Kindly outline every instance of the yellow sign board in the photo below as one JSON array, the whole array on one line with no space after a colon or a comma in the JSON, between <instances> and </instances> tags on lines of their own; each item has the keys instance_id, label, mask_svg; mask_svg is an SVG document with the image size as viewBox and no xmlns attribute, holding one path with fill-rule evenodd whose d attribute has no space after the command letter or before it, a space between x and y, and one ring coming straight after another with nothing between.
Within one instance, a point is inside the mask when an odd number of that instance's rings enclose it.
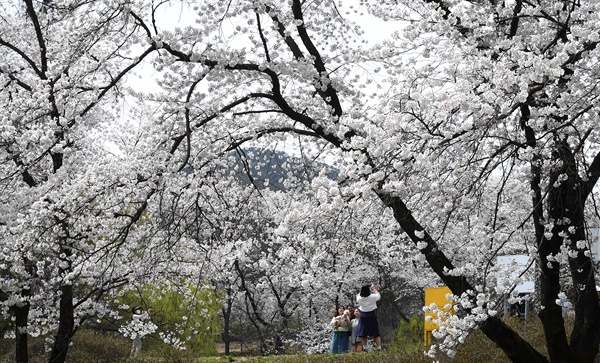
<instances>
[{"instance_id":1,"label":"yellow sign board","mask_svg":"<svg viewBox=\"0 0 600 363\"><path fill-rule=\"evenodd\" d=\"M448 287L444 286L443 287L425 288L425 306L429 306L434 302L442 312L449 312L443 308L448 304L453 302L448 301L446 297L447 294L452 294L451 290ZM434 320L438 316L432 312L424 314L425 321L424 324L424 340L425 344L431 343L432 331L438 328L438 325L427 321L427 316L431 316ZM450 312L454 312L451 309Z\"/></svg>"}]
</instances>

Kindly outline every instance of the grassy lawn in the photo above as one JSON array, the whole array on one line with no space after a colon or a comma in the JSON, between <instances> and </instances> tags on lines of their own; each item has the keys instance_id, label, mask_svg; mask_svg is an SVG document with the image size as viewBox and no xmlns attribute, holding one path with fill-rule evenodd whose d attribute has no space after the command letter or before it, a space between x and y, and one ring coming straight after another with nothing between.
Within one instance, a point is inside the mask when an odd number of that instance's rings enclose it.
<instances>
[{"instance_id":1,"label":"grassy lawn","mask_svg":"<svg viewBox=\"0 0 600 363\"><path fill-rule=\"evenodd\" d=\"M74 343L69 352L68 363L111 363L115 362L138 363L217 363L234 362L257 363L380 363L387 362L410 363L429 363L435 361L442 363L468 363L475 362L500 363L509 362L505 354L483 335L479 330L471 334L464 345L460 347L455 359L449 359L440 352L434 361L423 353L427 348L422 344L420 336L413 336L408 339L400 339L395 342L384 343L384 352L333 354L320 354L308 355L304 354L273 356L228 356L200 357L192 352L172 349L143 351L139 357L128 358L131 342L121 336L110 336L83 330L75 336ZM515 318L508 320L508 324L518 332L542 353L546 353L541 325L537 317L531 317L527 321ZM44 351L43 342L35 340L30 345L30 363L47 363L47 355ZM0 346L0 362L10 363L14 361L13 341L3 340Z\"/></svg>"},{"instance_id":2,"label":"grassy lawn","mask_svg":"<svg viewBox=\"0 0 600 363\"><path fill-rule=\"evenodd\" d=\"M229 362L252 363L317 363L321 362L330 363L380 363L384 362L429 363L433 362L422 353L417 355L409 354L404 354L397 352L379 352L377 353L361 353L335 354L317 354L309 355L303 354L260 357L236 357L232 356L228 357L223 356L219 357L205 357L193 359L193 362L204 363L224 363ZM128 362L142 363L159 362L151 358L141 359L129 360ZM161 362L175 362L177 361L159 360Z\"/></svg>"},{"instance_id":3,"label":"grassy lawn","mask_svg":"<svg viewBox=\"0 0 600 363\"><path fill-rule=\"evenodd\" d=\"M479 331L475 331L469 337L464 345L460 347L454 359L450 359L441 353L433 360L424 354L426 347L418 343L400 343L390 344L389 348L383 352L361 353L310 355L303 355L260 357L231 357L231 360L226 357L199 358L197 362L215 363L230 362L283 363L315 363L319 362L334 363L382 363L387 362L410 363L430 363L436 361L443 363L470 363L475 362L498 363L510 363L506 355ZM544 340L541 325L537 317L531 317L527 321L517 318L511 319L507 322L512 328L519 332L537 349L543 353L546 353Z\"/></svg>"}]
</instances>

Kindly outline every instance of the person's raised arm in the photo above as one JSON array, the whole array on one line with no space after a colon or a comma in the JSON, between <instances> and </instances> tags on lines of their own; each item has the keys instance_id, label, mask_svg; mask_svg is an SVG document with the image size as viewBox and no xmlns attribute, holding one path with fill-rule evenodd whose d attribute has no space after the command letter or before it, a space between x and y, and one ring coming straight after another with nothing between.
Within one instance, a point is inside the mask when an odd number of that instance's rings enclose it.
<instances>
[{"instance_id":1,"label":"person's raised arm","mask_svg":"<svg viewBox=\"0 0 600 363\"><path fill-rule=\"evenodd\" d=\"M376 290L374 283L373 285L372 283L370 287L371 293L376 294L378 294L377 288Z\"/></svg>"}]
</instances>

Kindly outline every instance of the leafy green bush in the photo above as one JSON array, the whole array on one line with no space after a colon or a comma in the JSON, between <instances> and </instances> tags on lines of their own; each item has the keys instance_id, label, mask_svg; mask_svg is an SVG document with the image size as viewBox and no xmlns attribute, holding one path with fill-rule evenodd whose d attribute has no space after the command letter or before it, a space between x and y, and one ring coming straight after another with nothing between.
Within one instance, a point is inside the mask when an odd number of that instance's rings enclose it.
<instances>
[{"instance_id":1,"label":"leafy green bush","mask_svg":"<svg viewBox=\"0 0 600 363\"><path fill-rule=\"evenodd\" d=\"M198 356L216 355L216 342L220 339L221 322L218 314L222 306L220 296L213 290L199 286L169 287L155 287L147 284L142 290L125 292L121 299L122 303L131 306L140 305L144 310L153 307L152 322L158 326L157 332L143 339L143 350L155 351L161 355L186 354L173 352L172 346L178 346ZM131 313L125 315L130 317Z\"/></svg>"},{"instance_id":2,"label":"leafy green bush","mask_svg":"<svg viewBox=\"0 0 600 363\"><path fill-rule=\"evenodd\" d=\"M395 338L388 350L407 353L422 353L426 349L423 341L424 321L422 316L418 316L414 315L408 322L403 320L400 322L396 331Z\"/></svg>"}]
</instances>

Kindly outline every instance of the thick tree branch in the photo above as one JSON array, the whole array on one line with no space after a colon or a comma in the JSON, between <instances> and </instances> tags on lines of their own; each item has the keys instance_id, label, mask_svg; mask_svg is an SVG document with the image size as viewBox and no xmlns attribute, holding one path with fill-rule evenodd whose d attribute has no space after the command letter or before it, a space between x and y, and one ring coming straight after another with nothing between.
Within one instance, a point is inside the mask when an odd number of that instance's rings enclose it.
<instances>
[{"instance_id":1,"label":"thick tree branch","mask_svg":"<svg viewBox=\"0 0 600 363\"><path fill-rule=\"evenodd\" d=\"M258 31L259 33L265 54L265 59L266 57L267 62L271 62L267 41L263 31L260 18L260 15L257 11L256 15Z\"/></svg>"},{"instance_id":2,"label":"thick tree branch","mask_svg":"<svg viewBox=\"0 0 600 363\"><path fill-rule=\"evenodd\" d=\"M191 151L191 134L192 132L190 124L190 108L189 104L192 96L197 85L203 80L205 76L202 76L191 84L187 94L185 104L186 104L185 111L185 121L186 149L184 159L181 164L178 170L180 171L184 169L186 165L189 160Z\"/></svg>"},{"instance_id":3,"label":"thick tree branch","mask_svg":"<svg viewBox=\"0 0 600 363\"><path fill-rule=\"evenodd\" d=\"M414 218L411 212L400 198L377 189L377 194L384 204L392 209L394 217L404 231L415 244L421 241L426 242L426 246L420 250L433 270L451 290L454 295L460 296L461 294L475 291L464 276L454 276L447 273L455 268L451 262L440 249L436 242ZM490 317L479 327L490 339L498 344L512 361L521 363L540 362L546 363L547 359L537 351L526 341L499 319L495 317ZM422 237L418 237L416 233L423 233Z\"/></svg>"},{"instance_id":4,"label":"thick tree branch","mask_svg":"<svg viewBox=\"0 0 600 363\"><path fill-rule=\"evenodd\" d=\"M41 79L47 79L46 74L48 68L47 53L47 49L45 41L43 32L41 28L37 14L34 8L33 1L31 0L25 0L27 12L33 24L40 51L40 56L41 68L39 74Z\"/></svg>"},{"instance_id":5,"label":"thick tree branch","mask_svg":"<svg viewBox=\"0 0 600 363\"><path fill-rule=\"evenodd\" d=\"M100 102L107 93L111 90L134 68L138 65L150 54L156 50L155 46L150 46L133 62L128 66L123 69L112 79L110 83L100 88L103 90L96 96L96 101L92 102L78 114L79 117L83 117ZM73 127L77 121L77 118L73 118L72 120L68 121L67 126L69 127Z\"/></svg>"},{"instance_id":6,"label":"thick tree branch","mask_svg":"<svg viewBox=\"0 0 600 363\"><path fill-rule=\"evenodd\" d=\"M235 100L232 102L224 106L216 112L212 114L205 117L194 124L194 127L197 128L201 127L210 121L220 116L225 112L229 111L239 105L243 104L248 101L255 98L261 98L272 99L272 95L263 93L252 93L250 94ZM189 132L185 131L187 132L174 138L174 142L169 153L173 154L178 148L181 143L187 136Z\"/></svg>"},{"instance_id":7,"label":"thick tree branch","mask_svg":"<svg viewBox=\"0 0 600 363\"><path fill-rule=\"evenodd\" d=\"M241 287L240 285L241 290L245 292L245 295L251 305L253 313L252 316L256 321L260 322L264 327L269 325L267 321L265 321L259 313L259 309L258 305L249 289L247 288L246 284L245 275L242 270L238 260L236 259L234 263L234 266L238 276L240 279Z\"/></svg>"},{"instance_id":8,"label":"thick tree branch","mask_svg":"<svg viewBox=\"0 0 600 363\"><path fill-rule=\"evenodd\" d=\"M23 52L23 51L12 44L6 41L0 37L0 45L4 46L10 49L16 53L28 64L29 64L32 69L40 78L44 79L45 75L44 74L38 67L36 63Z\"/></svg>"},{"instance_id":9,"label":"thick tree branch","mask_svg":"<svg viewBox=\"0 0 600 363\"><path fill-rule=\"evenodd\" d=\"M511 20L509 36L509 38L513 38L516 36L518 28L519 22L519 15L522 9L523 1L524 0L516 0L513 10L513 16Z\"/></svg>"},{"instance_id":10,"label":"thick tree branch","mask_svg":"<svg viewBox=\"0 0 600 363\"><path fill-rule=\"evenodd\" d=\"M280 35L288 46L293 55L295 59L299 60L301 59L305 59L304 55L300 48L293 38L288 33L287 35L285 27L274 12L271 12L272 8L266 5L265 9L267 13L271 13L271 18L276 25L277 26L277 30Z\"/></svg>"},{"instance_id":11,"label":"thick tree branch","mask_svg":"<svg viewBox=\"0 0 600 363\"><path fill-rule=\"evenodd\" d=\"M248 141L255 140L269 134L280 133L286 133L291 132L300 135L314 137L319 137L319 135L314 132L296 128L290 127L284 127L280 128L271 128L263 130L257 132L253 135L234 141L225 151L230 151L235 149L240 146L244 143Z\"/></svg>"},{"instance_id":12,"label":"thick tree branch","mask_svg":"<svg viewBox=\"0 0 600 363\"><path fill-rule=\"evenodd\" d=\"M341 104L336 91L333 87L330 80L329 75L324 63L321 55L309 36L305 26L300 0L293 0L292 9L295 19L300 23L297 26L297 30L304 45L313 59L314 65L321 78L320 83L327 88L323 92L317 84L317 90L325 102L333 108L333 116L340 117L343 112Z\"/></svg>"}]
</instances>

